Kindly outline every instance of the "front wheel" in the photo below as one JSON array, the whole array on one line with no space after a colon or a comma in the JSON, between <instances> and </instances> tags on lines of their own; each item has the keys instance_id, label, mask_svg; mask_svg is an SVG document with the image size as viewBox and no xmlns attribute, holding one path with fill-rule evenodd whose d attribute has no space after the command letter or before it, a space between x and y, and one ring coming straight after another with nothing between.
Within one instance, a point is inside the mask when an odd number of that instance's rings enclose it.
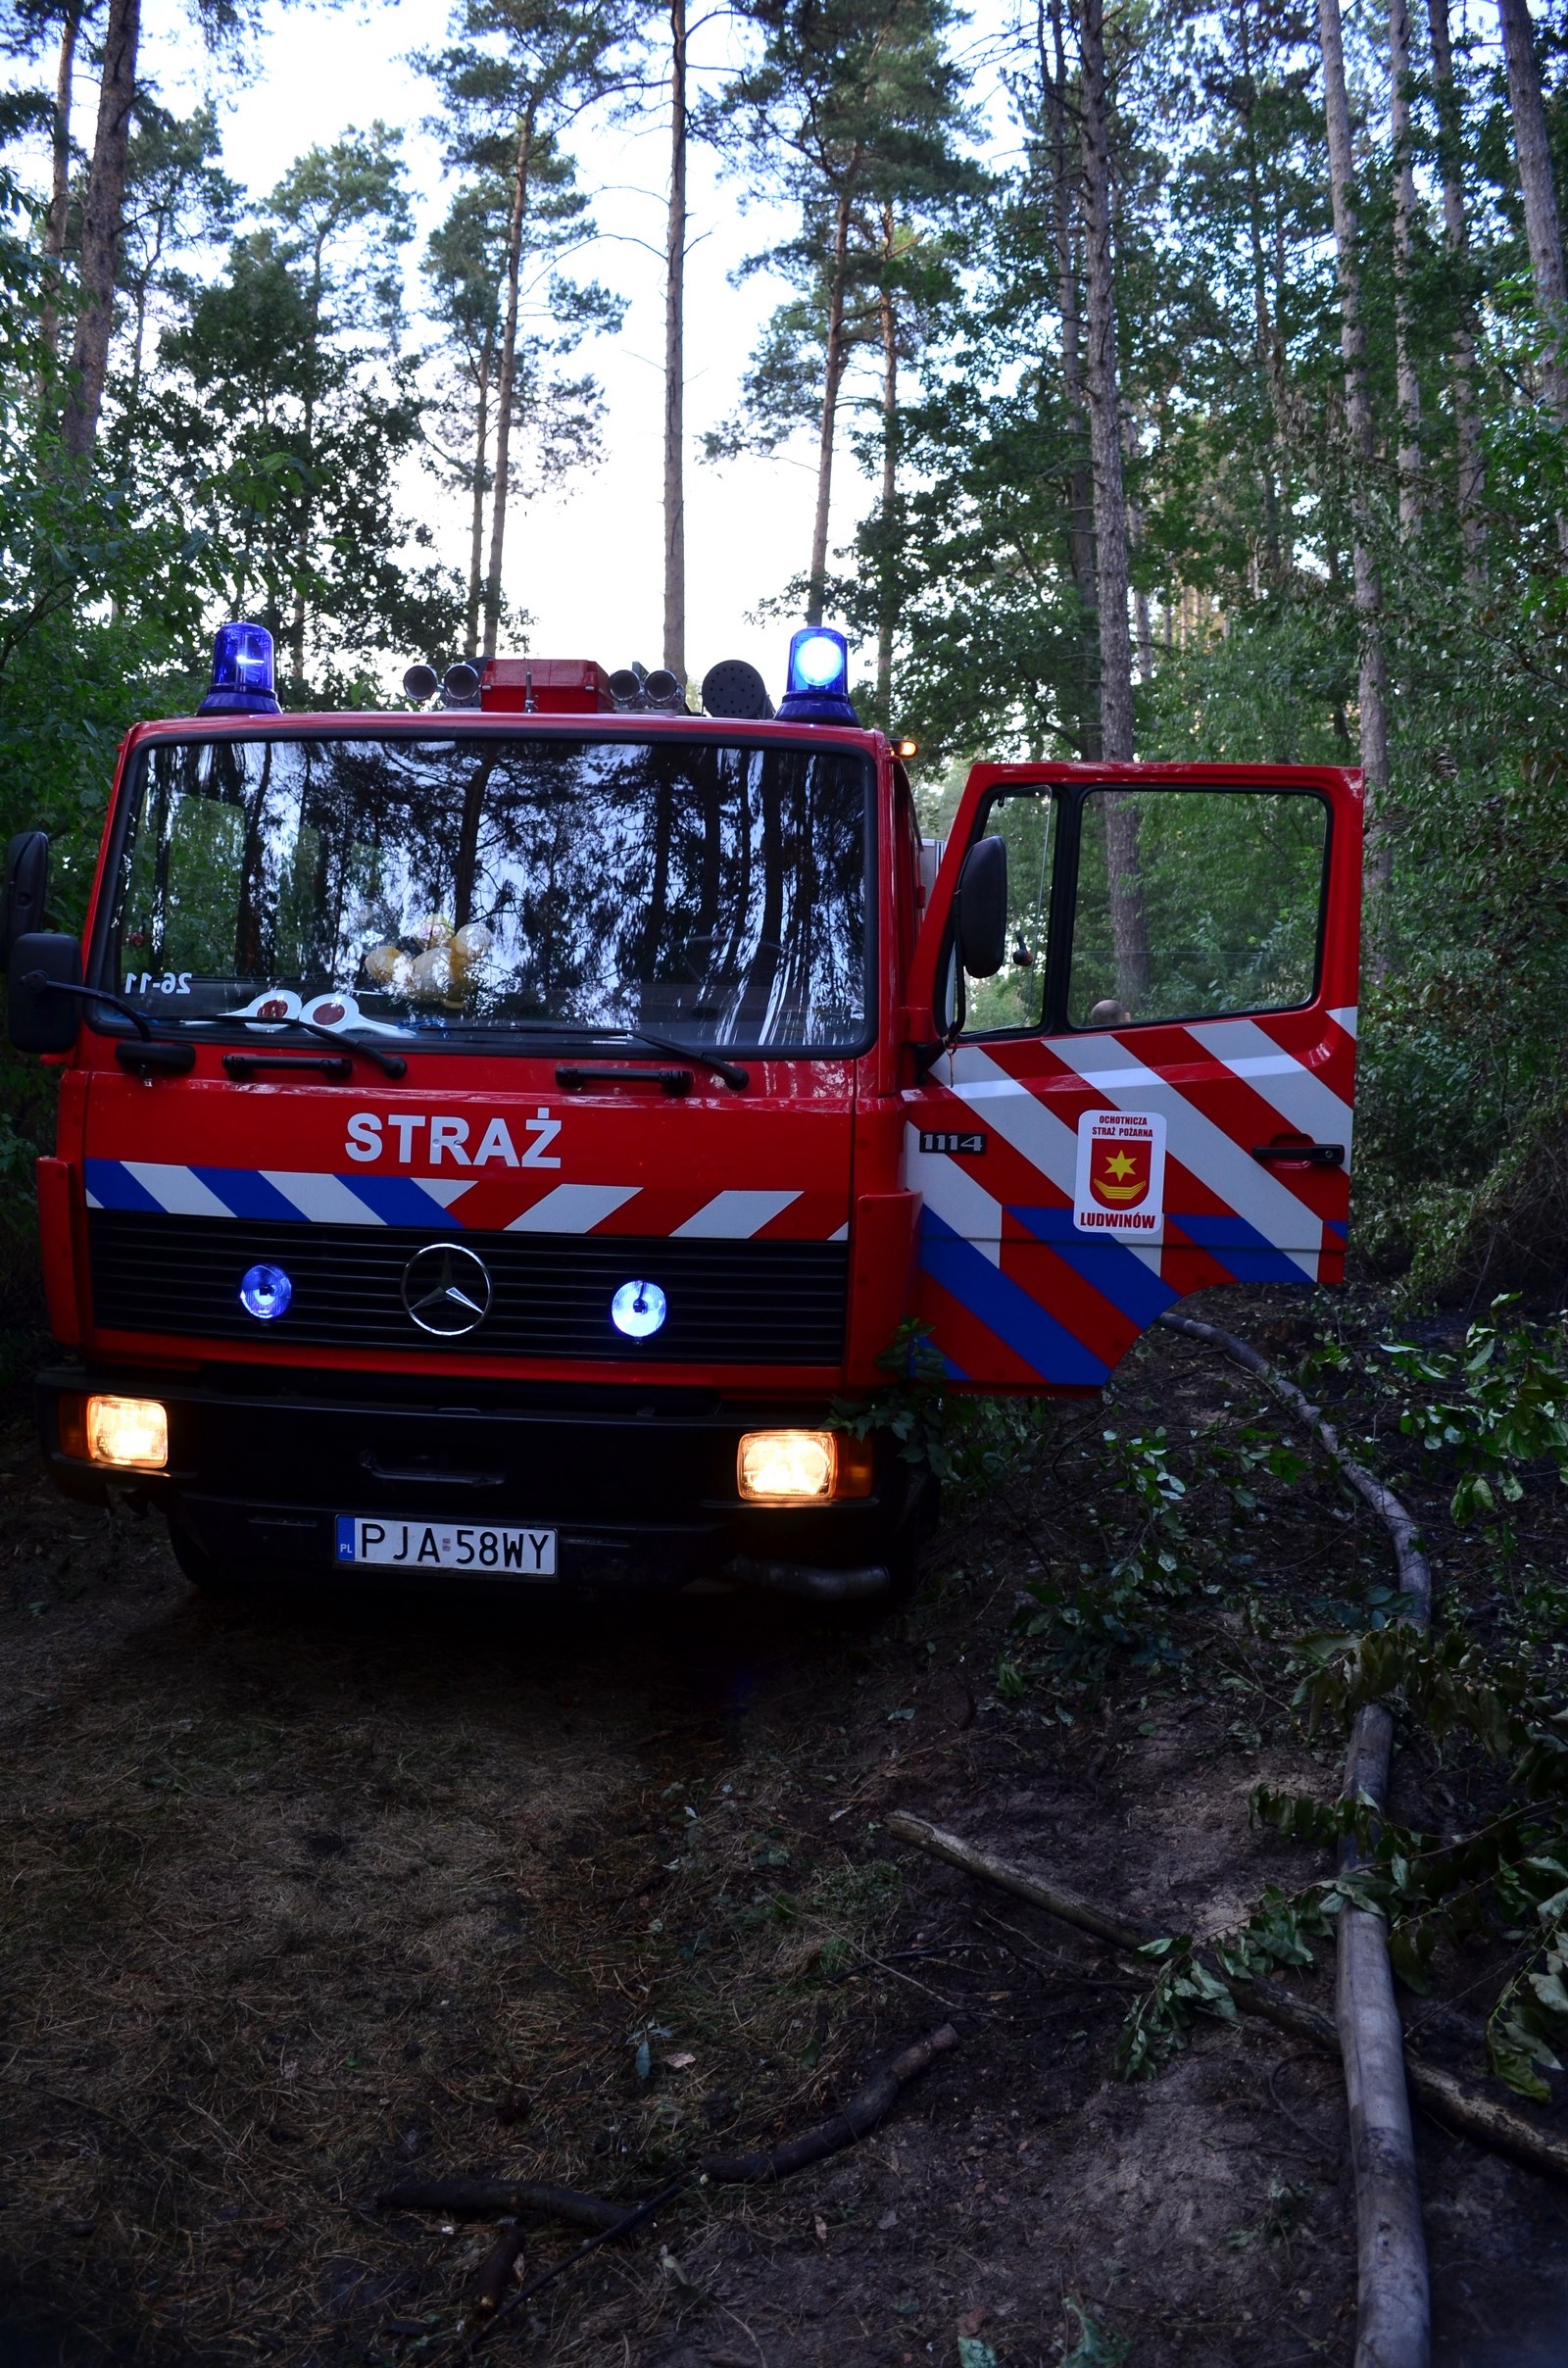
<instances>
[{"instance_id":1,"label":"front wheel","mask_svg":"<svg viewBox=\"0 0 1568 2368\"><path fill-rule=\"evenodd\" d=\"M236 1577L228 1567L217 1561L176 1520L170 1519L170 1538L172 1550L182 1574L191 1586L208 1596L233 1598L242 1596L248 1592L244 1581Z\"/></svg>"}]
</instances>

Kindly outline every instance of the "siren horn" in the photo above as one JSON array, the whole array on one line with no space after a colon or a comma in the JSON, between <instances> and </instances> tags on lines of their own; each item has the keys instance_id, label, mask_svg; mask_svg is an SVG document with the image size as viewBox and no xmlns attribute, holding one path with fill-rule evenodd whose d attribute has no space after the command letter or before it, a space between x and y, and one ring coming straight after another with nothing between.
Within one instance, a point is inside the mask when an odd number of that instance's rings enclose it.
<instances>
[{"instance_id":1,"label":"siren horn","mask_svg":"<svg viewBox=\"0 0 1568 2368\"><path fill-rule=\"evenodd\" d=\"M733 660L717 663L704 677L700 692L704 708L710 716L748 720L773 719L775 711L760 671L746 661Z\"/></svg>"}]
</instances>

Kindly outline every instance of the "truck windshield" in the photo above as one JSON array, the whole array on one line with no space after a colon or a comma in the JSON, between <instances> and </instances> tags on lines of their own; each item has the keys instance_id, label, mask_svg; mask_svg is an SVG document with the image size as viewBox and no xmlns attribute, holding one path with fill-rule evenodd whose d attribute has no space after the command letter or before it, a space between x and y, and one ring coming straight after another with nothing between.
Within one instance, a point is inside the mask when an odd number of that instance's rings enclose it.
<instances>
[{"instance_id":1,"label":"truck windshield","mask_svg":"<svg viewBox=\"0 0 1568 2368\"><path fill-rule=\"evenodd\" d=\"M675 736L648 741L437 733L394 736L288 736L154 742L135 778L101 983L163 1018L277 1022L292 1018L405 1037L436 1032L456 1039L646 1029L697 1044L824 1052L858 1048L867 1037L865 856L871 768L856 752L829 746L750 746Z\"/></svg>"}]
</instances>

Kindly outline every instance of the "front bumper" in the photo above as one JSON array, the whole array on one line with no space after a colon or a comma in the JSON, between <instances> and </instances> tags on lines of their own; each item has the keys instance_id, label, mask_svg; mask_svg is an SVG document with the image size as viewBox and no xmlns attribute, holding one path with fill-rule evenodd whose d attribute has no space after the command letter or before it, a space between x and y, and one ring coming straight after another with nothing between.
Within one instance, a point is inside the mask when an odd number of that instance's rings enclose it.
<instances>
[{"instance_id":1,"label":"front bumper","mask_svg":"<svg viewBox=\"0 0 1568 2368\"><path fill-rule=\"evenodd\" d=\"M119 1495L161 1508L201 1554L233 1573L407 1585L384 1567L344 1566L335 1559L335 1518L342 1513L555 1528L558 1534L558 1588L667 1589L726 1571L748 1583L778 1586L789 1569L845 1574L896 1568L910 1553L930 1508L930 1483L879 1437L869 1497L795 1508L748 1506L736 1495L736 1451L743 1432L769 1424L821 1425L827 1409L820 1404L734 1402L696 1388L542 1385L210 1365L194 1376L146 1369L60 1367L39 1375L36 1398L41 1447L54 1479L68 1493L99 1504ZM170 1466L162 1473L114 1472L67 1453L61 1444L60 1402L89 1391L160 1398L169 1410ZM456 1589L459 1575L445 1570L417 1583ZM828 1586L791 1590L831 1597Z\"/></svg>"}]
</instances>

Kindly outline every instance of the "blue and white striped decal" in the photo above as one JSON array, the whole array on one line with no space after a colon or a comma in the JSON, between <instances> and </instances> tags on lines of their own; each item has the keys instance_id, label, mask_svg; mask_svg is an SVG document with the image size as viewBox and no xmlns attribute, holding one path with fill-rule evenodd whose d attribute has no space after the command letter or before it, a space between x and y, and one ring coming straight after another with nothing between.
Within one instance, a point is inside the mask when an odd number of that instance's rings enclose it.
<instances>
[{"instance_id":1,"label":"blue and white striped decal","mask_svg":"<svg viewBox=\"0 0 1568 2368\"><path fill-rule=\"evenodd\" d=\"M472 1181L244 1169L88 1159L85 1164L85 1190L88 1209L193 1216L355 1225L427 1226L444 1218Z\"/></svg>"},{"instance_id":2,"label":"blue and white striped decal","mask_svg":"<svg viewBox=\"0 0 1568 2368\"><path fill-rule=\"evenodd\" d=\"M502 1179L269 1170L88 1159L84 1166L88 1209L220 1219L426 1228L434 1224L460 1229L468 1223L464 1198L481 1184L497 1185ZM658 1213L646 1229L653 1234L698 1239L742 1240L754 1238L795 1206L808 1200L817 1218L842 1207L833 1194L805 1195L800 1189L711 1189L698 1183L669 1209L669 1193L650 1197ZM587 1235L633 1207L644 1195L643 1185L564 1183L551 1186L522 1209L499 1205L493 1189L472 1206L477 1229L532 1234ZM805 1233L795 1238L847 1240L846 1223L824 1235Z\"/></svg>"}]
</instances>

